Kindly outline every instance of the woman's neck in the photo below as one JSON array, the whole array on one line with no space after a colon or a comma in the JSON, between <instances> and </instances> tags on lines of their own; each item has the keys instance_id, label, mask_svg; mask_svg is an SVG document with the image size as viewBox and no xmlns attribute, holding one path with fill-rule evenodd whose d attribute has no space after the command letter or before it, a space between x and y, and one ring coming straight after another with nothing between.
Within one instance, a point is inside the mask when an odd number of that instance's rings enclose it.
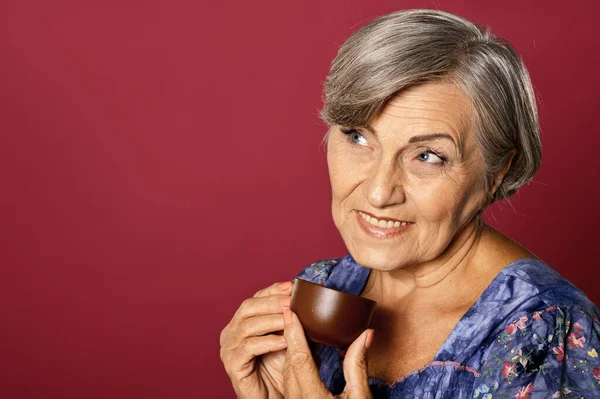
<instances>
[{"instance_id":1,"label":"woman's neck","mask_svg":"<svg viewBox=\"0 0 600 399\"><path fill-rule=\"evenodd\" d=\"M473 279L477 279L477 273L472 272L471 267L475 262L483 229L482 224L475 219L461 230L442 254L433 260L386 272L384 271L372 270L362 296L373 297L383 306L395 306L401 302L406 303L409 299L412 303L426 306L447 302L456 303L457 295L465 284L471 283Z\"/></svg>"}]
</instances>

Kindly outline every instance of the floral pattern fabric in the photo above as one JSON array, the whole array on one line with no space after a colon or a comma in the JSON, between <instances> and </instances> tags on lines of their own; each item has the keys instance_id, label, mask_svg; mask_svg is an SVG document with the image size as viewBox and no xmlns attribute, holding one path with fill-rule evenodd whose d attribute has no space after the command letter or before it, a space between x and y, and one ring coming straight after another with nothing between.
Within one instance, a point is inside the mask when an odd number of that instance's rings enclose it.
<instances>
[{"instance_id":1,"label":"floral pattern fabric","mask_svg":"<svg viewBox=\"0 0 600 399\"><path fill-rule=\"evenodd\" d=\"M506 266L491 283L476 302L458 322L432 361L422 369L408 374L391 383L368 377L374 398L472 399L497 399L600 398L600 311L584 294L542 261L535 259L523 259ZM305 267L297 277L360 296L371 270L358 265L349 254L342 259L337 258L319 261ZM321 379L333 394L341 393L345 385L342 368L343 354L337 349L321 345L318 349Z\"/></svg>"}]
</instances>

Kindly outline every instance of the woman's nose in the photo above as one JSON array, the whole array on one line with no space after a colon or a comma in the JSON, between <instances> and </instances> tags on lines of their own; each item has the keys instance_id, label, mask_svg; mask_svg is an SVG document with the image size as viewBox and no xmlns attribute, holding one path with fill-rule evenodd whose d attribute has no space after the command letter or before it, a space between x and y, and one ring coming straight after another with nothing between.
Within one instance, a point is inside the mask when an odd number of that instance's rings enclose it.
<instances>
[{"instance_id":1,"label":"woman's nose","mask_svg":"<svg viewBox=\"0 0 600 399\"><path fill-rule=\"evenodd\" d=\"M381 162L374 168L374 172L366 186L367 192L367 197L369 202L373 207L382 208L405 202L405 196L401 181L403 173L401 169L392 162Z\"/></svg>"}]
</instances>

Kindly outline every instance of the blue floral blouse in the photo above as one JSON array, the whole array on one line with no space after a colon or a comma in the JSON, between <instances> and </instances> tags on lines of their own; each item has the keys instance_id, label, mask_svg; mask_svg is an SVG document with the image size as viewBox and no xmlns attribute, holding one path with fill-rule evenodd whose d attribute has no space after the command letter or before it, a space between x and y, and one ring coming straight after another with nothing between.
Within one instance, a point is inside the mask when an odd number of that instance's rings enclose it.
<instances>
[{"instance_id":1,"label":"blue floral blouse","mask_svg":"<svg viewBox=\"0 0 600 399\"><path fill-rule=\"evenodd\" d=\"M542 261L534 259L522 259L507 266L498 274L475 303L458 322L432 361L419 370L403 376L391 384L369 376L369 384L375 398L460 399L469 398L492 399L507 398L528 399L571 398L600 398L600 311L583 293ZM361 293L371 270L358 265L349 254L342 259L336 258L316 262L304 268L297 277L357 295ZM322 380L333 394L341 393L345 385L342 366L343 359L338 349L320 344L317 352L320 362L319 372Z\"/></svg>"}]
</instances>

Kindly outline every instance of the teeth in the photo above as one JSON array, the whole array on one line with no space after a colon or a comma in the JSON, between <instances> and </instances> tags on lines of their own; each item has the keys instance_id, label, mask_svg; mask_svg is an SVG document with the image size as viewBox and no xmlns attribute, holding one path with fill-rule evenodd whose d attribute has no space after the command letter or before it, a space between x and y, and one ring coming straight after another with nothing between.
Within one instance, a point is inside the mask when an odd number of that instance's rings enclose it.
<instances>
[{"instance_id":1,"label":"teeth","mask_svg":"<svg viewBox=\"0 0 600 399\"><path fill-rule=\"evenodd\" d=\"M361 212L359 212L359 215L368 222L373 225L380 228L388 228L386 229L401 227L399 226L404 226L408 224L407 222L393 221L379 220L375 218Z\"/></svg>"}]
</instances>

